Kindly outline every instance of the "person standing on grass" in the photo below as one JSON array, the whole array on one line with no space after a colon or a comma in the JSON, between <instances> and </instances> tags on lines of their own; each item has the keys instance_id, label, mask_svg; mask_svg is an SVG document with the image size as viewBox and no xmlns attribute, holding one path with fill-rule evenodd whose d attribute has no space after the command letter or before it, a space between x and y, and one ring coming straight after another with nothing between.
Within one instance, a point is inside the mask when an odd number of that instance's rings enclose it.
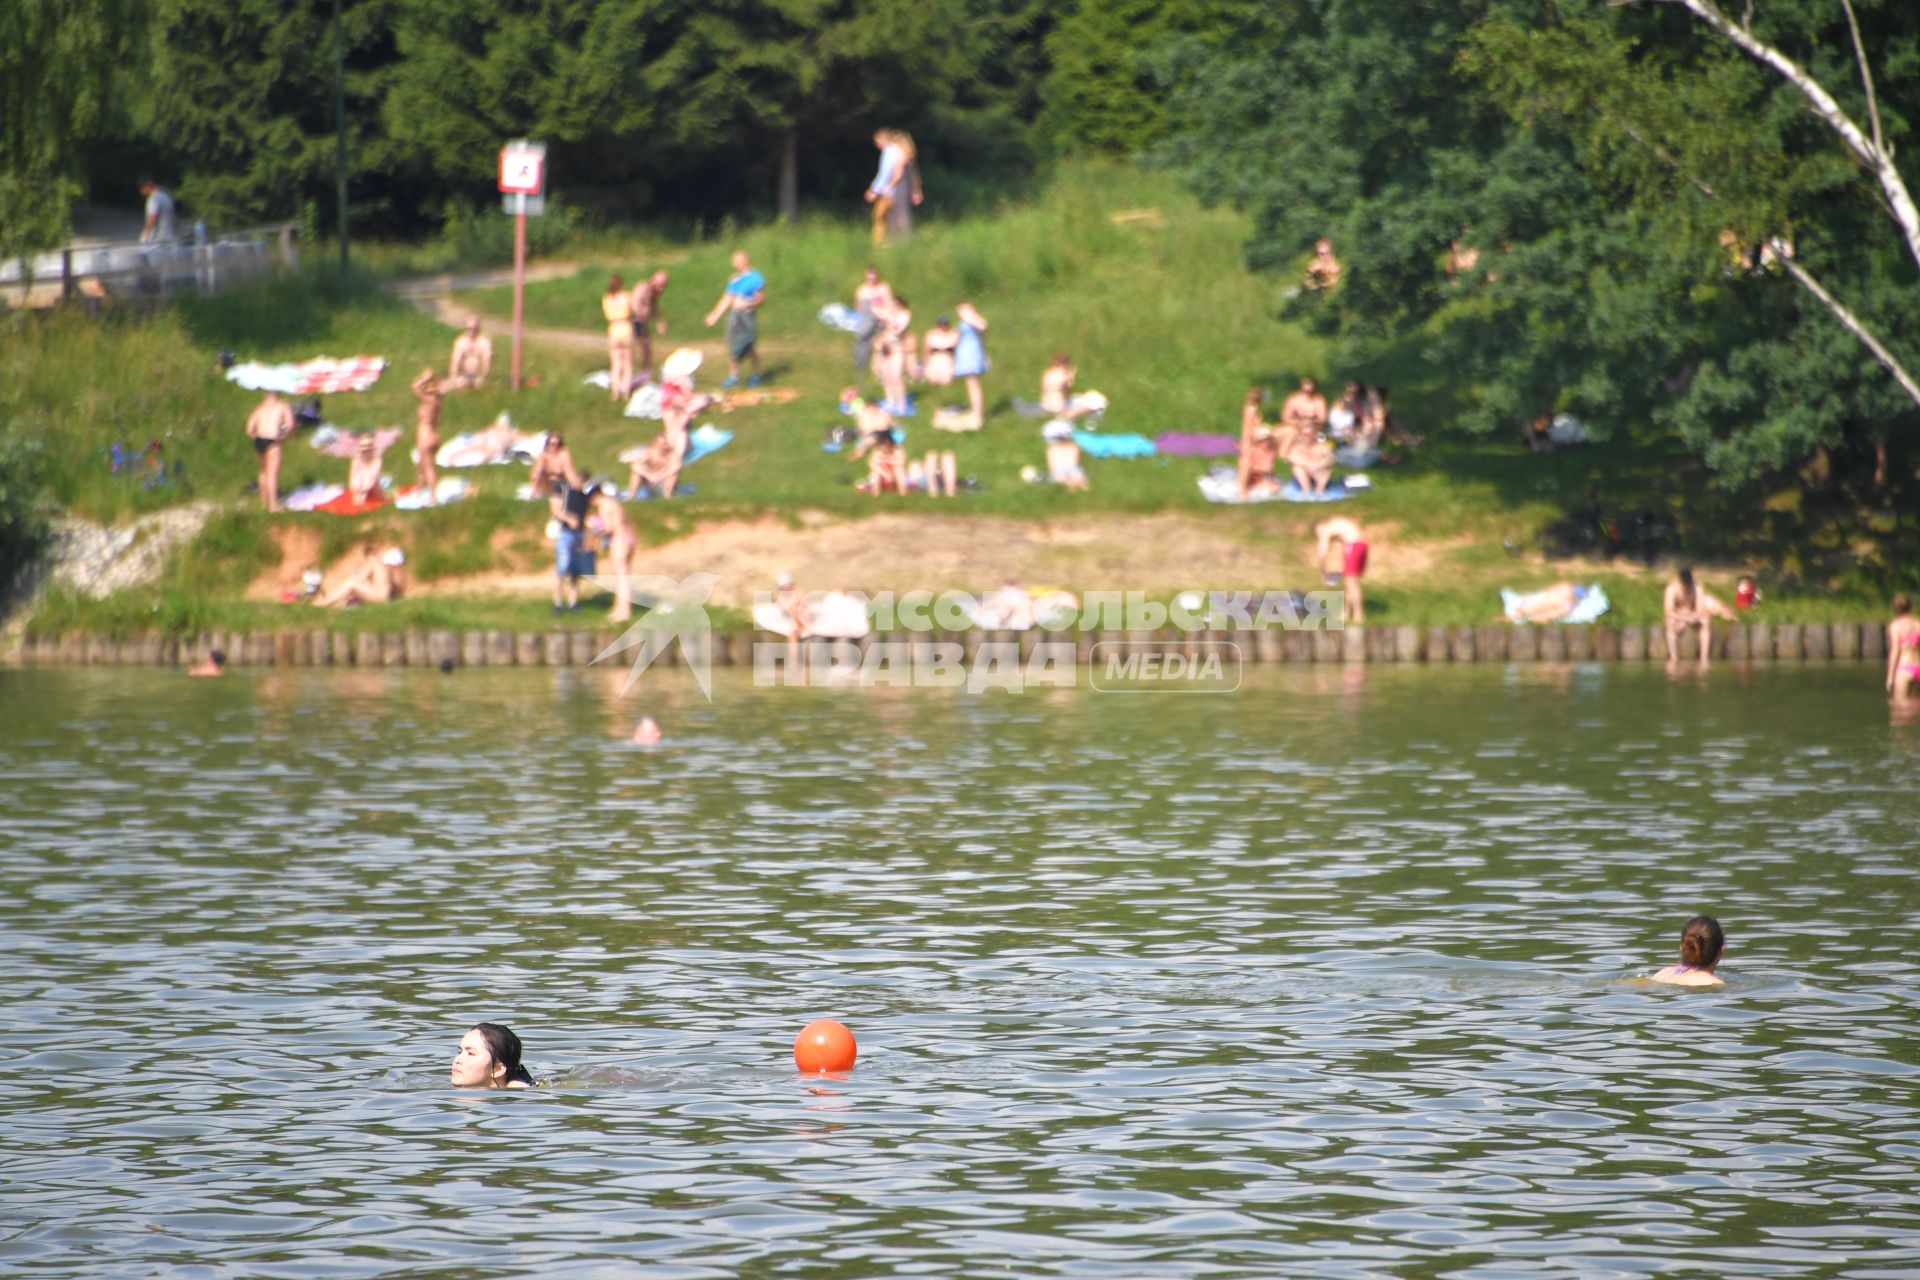
<instances>
[{"instance_id":1,"label":"person standing on grass","mask_svg":"<svg viewBox=\"0 0 1920 1280\"><path fill-rule=\"evenodd\" d=\"M410 387L417 400L415 457L416 467L415 491L424 494L429 505L434 503L437 483L436 452L440 444L438 429L443 397L442 385L431 366L422 369Z\"/></svg>"},{"instance_id":2,"label":"person standing on grass","mask_svg":"<svg viewBox=\"0 0 1920 1280\"><path fill-rule=\"evenodd\" d=\"M733 274L712 310L705 317L706 327L713 327L724 316L726 320L725 334L729 358L729 372L722 386L731 388L738 385L741 362L750 360L753 371L748 381L748 386L758 386L760 381L760 363L757 351L757 312L765 297L765 277L752 267L746 250L736 250L732 256Z\"/></svg>"},{"instance_id":3,"label":"person standing on grass","mask_svg":"<svg viewBox=\"0 0 1920 1280\"><path fill-rule=\"evenodd\" d=\"M660 312L660 298L669 282L669 273L662 268L636 285L632 292L631 317L637 351L637 362L632 366L636 381L651 381L656 376L653 364L652 337L667 335L667 324Z\"/></svg>"},{"instance_id":4,"label":"person standing on grass","mask_svg":"<svg viewBox=\"0 0 1920 1280\"><path fill-rule=\"evenodd\" d=\"M872 244L884 244L890 231L899 239L911 234L913 208L921 199L914 147L910 136L901 131L884 129L874 132L873 141L880 153L878 170L864 197L872 207Z\"/></svg>"},{"instance_id":5,"label":"person standing on grass","mask_svg":"<svg viewBox=\"0 0 1920 1280\"><path fill-rule=\"evenodd\" d=\"M1348 517L1336 516L1322 520L1314 526L1317 562L1324 574L1330 576L1334 571L1330 565L1329 556L1337 544L1340 552L1339 569L1343 591L1343 622L1348 625L1364 625L1364 604L1360 582L1368 564L1368 546L1364 532L1359 523Z\"/></svg>"},{"instance_id":6,"label":"person standing on grass","mask_svg":"<svg viewBox=\"0 0 1920 1280\"><path fill-rule=\"evenodd\" d=\"M258 486L266 512L276 513L281 510L278 491L283 442L294 430L294 419L291 409L276 391L268 390L247 421L246 434L252 441L259 460Z\"/></svg>"},{"instance_id":7,"label":"person standing on grass","mask_svg":"<svg viewBox=\"0 0 1920 1280\"><path fill-rule=\"evenodd\" d=\"M610 373L609 386L611 399L623 404L631 394L635 333L632 298L619 275L613 274L610 278L601 302L604 317L608 326Z\"/></svg>"},{"instance_id":8,"label":"person standing on grass","mask_svg":"<svg viewBox=\"0 0 1920 1280\"><path fill-rule=\"evenodd\" d=\"M959 337L954 354L954 375L964 381L968 392L971 428L978 429L984 424L984 395L981 378L991 365L984 349L983 335L989 324L969 301L961 301L954 310L960 324Z\"/></svg>"}]
</instances>

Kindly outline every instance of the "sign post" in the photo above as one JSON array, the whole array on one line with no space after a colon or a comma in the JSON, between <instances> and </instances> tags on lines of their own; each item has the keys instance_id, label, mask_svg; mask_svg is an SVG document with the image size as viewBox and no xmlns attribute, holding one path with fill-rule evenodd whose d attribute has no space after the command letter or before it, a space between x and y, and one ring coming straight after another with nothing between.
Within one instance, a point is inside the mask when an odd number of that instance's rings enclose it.
<instances>
[{"instance_id":1,"label":"sign post","mask_svg":"<svg viewBox=\"0 0 1920 1280\"><path fill-rule=\"evenodd\" d=\"M522 384L523 307L527 216L544 213L545 145L521 139L511 141L502 148L499 157L498 186L503 195L504 210L515 217L511 377L511 389L518 391Z\"/></svg>"}]
</instances>

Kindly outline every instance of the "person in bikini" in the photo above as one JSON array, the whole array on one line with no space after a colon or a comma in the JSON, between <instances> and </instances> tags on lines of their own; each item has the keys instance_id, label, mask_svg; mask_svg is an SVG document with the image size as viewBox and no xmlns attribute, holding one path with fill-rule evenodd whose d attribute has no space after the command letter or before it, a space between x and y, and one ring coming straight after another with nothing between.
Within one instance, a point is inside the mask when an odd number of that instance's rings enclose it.
<instances>
[{"instance_id":1,"label":"person in bikini","mask_svg":"<svg viewBox=\"0 0 1920 1280\"><path fill-rule=\"evenodd\" d=\"M355 505L362 506L380 501L383 460L376 438L372 433L363 433L359 438L357 449L350 463L347 485L348 496Z\"/></svg>"},{"instance_id":2,"label":"person in bikini","mask_svg":"<svg viewBox=\"0 0 1920 1280\"><path fill-rule=\"evenodd\" d=\"M416 468L415 491L426 495L429 504L433 503L437 484L436 453L440 445L438 428L443 398L443 386L431 366L423 369L410 386L417 400L416 435Z\"/></svg>"},{"instance_id":3,"label":"person in bikini","mask_svg":"<svg viewBox=\"0 0 1920 1280\"><path fill-rule=\"evenodd\" d=\"M1320 520L1314 527L1317 561L1325 575L1334 573L1329 556L1337 544L1340 552L1339 569L1343 591L1343 622L1352 625L1364 624L1364 603L1360 584L1367 566L1368 548L1364 531L1356 521L1343 515Z\"/></svg>"},{"instance_id":4,"label":"person in bikini","mask_svg":"<svg viewBox=\"0 0 1920 1280\"><path fill-rule=\"evenodd\" d=\"M1255 386L1247 392L1243 407L1240 451L1237 473L1239 498L1243 501L1273 493L1278 487L1274 475L1279 456L1275 432L1265 421L1262 411L1267 392Z\"/></svg>"},{"instance_id":5,"label":"person in bikini","mask_svg":"<svg viewBox=\"0 0 1920 1280\"><path fill-rule=\"evenodd\" d=\"M1328 407L1313 378L1302 378L1297 390L1282 405L1280 431L1277 437L1279 453L1290 464L1295 484L1304 494L1324 494L1330 481L1335 460L1332 448L1321 435L1328 417Z\"/></svg>"},{"instance_id":6,"label":"person in bikini","mask_svg":"<svg viewBox=\"0 0 1920 1280\"><path fill-rule=\"evenodd\" d=\"M481 330L480 319L477 314L470 314L463 332L453 343L448 373L442 384L449 391L481 388L490 372L492 353L491 341Z\"/></svg>"},{"instance_id":7,"label":"person in bikini","mask_svg":"<svg viewBox=\"0 0 1920 1280\"><path fill-rule=\"evenodd\" d=\"M1082 459L1081 451L1074 438L1074 431L1070 422L1056 418L1043 428L1043 437L1046 443L1046 460L1049 481L1065 488L1078 491L1090 491L1090 483Z\"/></svg>"},{"instance_id":8,"label":"person in bikini","mask_svg":"<svg viewBox=\"0 0 1920 1280\"><path fill-rule=\"evenodd\" d=\"M1902 700L1920 698L1920 621L1913 617L1911 599L1905 594L1898 594L1892 600L1893 617L1887 627L1887 645L1889 653L1886 683L1887 691Z\"/></svg>"},{"instance_id":9,"label":"person in bikini","mask_svg":"<svg viewBox=\"0 0 1920 1280\"><path fill-rule=\"evenodd\" d=\"M1724 954L1725 936L1723 928L1714 917L1702 915L1689 919L1683 927L1679 951L1680 963L1664 968L1648 977L1651 982L1685 986L1722 986L1726 983L1713 972Z\"/></svg>"},{"instance_id":10,"label":"person in bikini","mask_svg":"<svg viewBox=\"0 0 1920 1280\"><path fill-rule=\"evenodd\" d=\"M291 409L276 391L268 390L247 420L246 433L252 441L260 462L259 489L266 511L274 514L281 510L278 494L278 485L283 442L294 430L294 419Z\"/></svg>"}]
</instances>

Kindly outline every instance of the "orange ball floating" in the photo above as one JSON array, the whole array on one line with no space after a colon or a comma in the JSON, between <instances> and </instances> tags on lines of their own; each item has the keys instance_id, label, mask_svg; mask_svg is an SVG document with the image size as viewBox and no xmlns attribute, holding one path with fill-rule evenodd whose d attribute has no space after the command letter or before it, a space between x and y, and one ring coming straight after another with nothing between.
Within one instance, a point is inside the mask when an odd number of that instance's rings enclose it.
<instances>
[{"instance_id":1,"label":"orange ball floating","mask_svg":"<svg viewBox=\"0 0 1920 1280\"><path fill-rule=\"evenodd\" d=\"M819 1074L843 1072L852 1069L858 1054L854 1036L846 1026L832 1019L821 1019L808 1024L795 1039L794 1052L796 1064L802 1073Z\"/></svg>"}]
</instances>

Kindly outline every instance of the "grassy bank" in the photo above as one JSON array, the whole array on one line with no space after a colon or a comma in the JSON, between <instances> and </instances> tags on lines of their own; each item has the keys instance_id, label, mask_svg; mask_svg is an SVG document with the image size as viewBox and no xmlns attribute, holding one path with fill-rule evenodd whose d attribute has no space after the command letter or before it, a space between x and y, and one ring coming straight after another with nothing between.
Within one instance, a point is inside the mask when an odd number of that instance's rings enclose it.
<instances>
[{"instance_id":1,"label":"grassy bank","mask_svg":"<svg viewBox=\"0 0 1920 1280\"><path fill-rule=\"evenodd\" d=\"M876 261L925 326L964 297L989 316L988 422L981 432L952 436L929 429L932 405L964 402L960 389L921 389L922 416L906 420L908 452L950 446L980 487L939 509L1040 521L1169 511L1192 517L1195 537L1273 548L1273 585L1303 586L1297 549L1322 508L1279 505L1240 509L1207 506L1193 483L1211 459L1090 460L1091 494L1024 484L1020 468L1043 460L1035 422L1012 413L1012 396L1034 397L1049 353L1070 352L1084 387L1112 397L1104 432L1235 431L1240 396L1252 383L1283 389L1301 374L1387 381L1402 417L1428 439L1403 465L1375 470L1375 491L1340 508L1420 553L1418 572L1383 575L1373 598L1381 621L1453 623L1488 619L1498 585L1535 586L1566 576L1607 586L1619 621L1643 622L1658 614L1658 579L1633 566L1547 562L1538 553L1541 531L1595 504L1616 523L1646 511L1670 525L1669 550L1719 563L1709 581L1727 591L1735 568L1756 568L1780 617L1877 617L1885 584L1869 538L1884 516L1822 507L1795 482L1769 492L1725 493L1673 441L1647 436L1538 458L1512 438L1479 439L1451 431L1447 408L1472 392L1420 360L1416 343L1380 369L1333 369L1312 337L1275 317L1286 281L1247 274L1239 256L1247 228L1235 214L1201 208L1166 178L1106 164L1067 168L1030 202L951 222L927 221L911 243L874 250L852 220L764 226L706 242L602 231L562 252L578 269L527 289L529 389L505 390L507 288L478 288L453 300L488 317L499 352L494 386L447 399L443 435L478 429L507 409L523 427L564 430L583 468L624 478L617 452L652 435L658 424L630 420L581 377L606 365L597 300L611 270L631 280L661 264L673 272L661 351L692 341L708 355L701 384L716 385L722 366L716 331L701 326L736 246L748 249L771 283L761 325L770 386L798 389L798 400L710 416L736 440L685 471L686 495L628 507L647 544L663 545L702 525L763 514L832 519L929 508L928 499L869 499L851 489L862 466L820 449L842 385L870 381L850 364L850 339L814 320L822 303L848 300L863 265ZM275 531L300 530L323 562L365 536L407 545L416 579L430 583L543 562L543 508L513 498L520 468L469 470L479 496L443 511L381 514L350 522L323 515L264 517L249 492L256 460L241 428L255 399L218 376L219 352L268 361L366 353L387 356L392 366L371 392L326 397L326 417L343 427L411 426L410 376L425 364L443 365L452 333L439 319L391 296L371 272L343 279L318 265L258 288L139 314L7 316L0 354L0 424L43 440L51 499L76 513L110 522L194 497L233 504L154 586L102 602L55 595L35 629L270 627L286 607L242 599L248 586L280 558ZM479 586L471 597L438 596L353 615L353 626L539 626L543 600L502 597ZM113 443L138 449L154 438L182 468L178 481L150 489L107 468ZM346 462L316 454L301 435L286 451L284 485L345 478ZM1175 588L1256 583L1069 581L1070 585ZM396 482L412 479L403 446L387 456Z\"/></svg>"}]
</instances>

